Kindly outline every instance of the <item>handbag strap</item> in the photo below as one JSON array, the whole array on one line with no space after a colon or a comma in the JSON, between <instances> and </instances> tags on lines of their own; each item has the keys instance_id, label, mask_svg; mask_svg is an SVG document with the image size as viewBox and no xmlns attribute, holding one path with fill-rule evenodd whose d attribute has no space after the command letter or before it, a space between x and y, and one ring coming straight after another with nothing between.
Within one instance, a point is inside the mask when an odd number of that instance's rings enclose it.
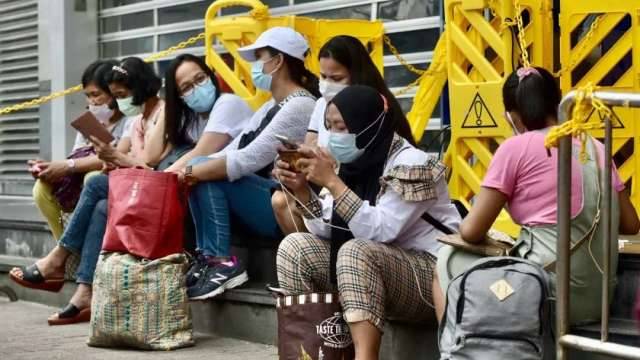
<instances>
[{"instance_id":1,"label":"handbag strap","mask_svg":"<svg viewBox=\"0 0 640 360\"><path fill-rule=\"evenodd\" d=\"M454 232L440 221L436 219L427 212L426 212L422 214L421 218L430 224L435 228L445 234L448 235L454 234Z\"/></svg>"}]
</instances>

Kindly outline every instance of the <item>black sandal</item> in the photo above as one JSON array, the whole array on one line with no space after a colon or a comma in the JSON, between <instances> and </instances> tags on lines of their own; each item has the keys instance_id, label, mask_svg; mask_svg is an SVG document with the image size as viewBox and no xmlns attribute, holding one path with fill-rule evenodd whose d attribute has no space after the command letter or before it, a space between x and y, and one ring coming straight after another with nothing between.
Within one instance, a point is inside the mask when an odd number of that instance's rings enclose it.
<instances>
[{"instance_id":1,"label":"black sandal","mask_svg":"<svg viewBox=\"0 0 640 360\"><path fill-rule=\"evenodd\" d=\"M91 317L91 308L89 307L82 309L77 308L74 304L68 303L61 311L57 313L57 318L49 318L47 323L51 326L62 325L66 325L84 322L89 322Z\"/></svg>"},{"instance_id":2,"label":"black sandal","mask_svg":"<svg viewBox=\"0 0 640 360\"><path fill-rule=\"evenodd\" d=\"M21 278L16 276L11 273L9 274L11 279L22 286L25 287L38 290L43 290L53 292L59 292L64 285L64 277L58 278L47 279L43 277L40 271L35 264L25 267L20 267L22 274Z\"/></svg>"}]
</instances>

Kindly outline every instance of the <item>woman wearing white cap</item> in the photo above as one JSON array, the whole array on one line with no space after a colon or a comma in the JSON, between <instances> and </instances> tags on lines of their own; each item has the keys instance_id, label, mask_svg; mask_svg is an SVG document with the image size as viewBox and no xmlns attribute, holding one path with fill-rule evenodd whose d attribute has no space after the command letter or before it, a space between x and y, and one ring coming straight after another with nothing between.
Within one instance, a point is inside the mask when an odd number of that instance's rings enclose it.
<instances>
[{"instance_id":1,"label":"woman wearing white cap","mask_svg":"<svg viewBox=\"0 0 640 360\"><path fill-rule=\"evenodd\" d=\"M230 246L231 218L256 235L277 239L282 237L271 206L271 195L277 184L270 175L277 153L279 141L275 135L282 135L295 142L303 142L318 93L318 79L304 67L304 60L309 48L307 41L291 28L275 27L261 34L254 44L239 49L240 55L246 60L252 62L252 79L255 87L272 93L273 99L258 109L241 134L222 151L208 157L195 158L180 175L188 183L194 184L189 201L195 225L198 256L187 275L188 294L191 299L200 300L215 296L248 280L245 269L237 259L229 257Z\"/></svg>"}]
</instances>

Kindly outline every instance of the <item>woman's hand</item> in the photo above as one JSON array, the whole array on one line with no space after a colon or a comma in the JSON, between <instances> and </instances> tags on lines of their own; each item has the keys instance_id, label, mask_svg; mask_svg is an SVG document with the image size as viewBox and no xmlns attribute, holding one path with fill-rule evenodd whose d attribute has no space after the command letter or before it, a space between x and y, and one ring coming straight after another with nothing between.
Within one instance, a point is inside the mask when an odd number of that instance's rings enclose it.
<instances>
[{"instance_id":1,"label":"woman's hand","mask_svg":"<svg viewBox=\"0 0 640 360\"><path fill-rule=\"evenodd\" d=\"M111 144L103 142L91 135L90 140L93 145L97 155L99 159L105 162L114 164L118 166L119 153L116 148L114 148Z\"/></svg>"},{"instance_id":2,"label":"woman's hand","mask_svg":"<svg viewBox=\"0 0 640 360\"><path fill-rule=\"evenodd\" d=\"M291 167L289 163L281 160L278 160L275 165L273 172L273 176L281 182L282 184L295 193L298 193L307 187L307 182L304 174L300 173L296 173L290 170Z\"/></svg>"},{"instance_id":3,"label":"woman's hand","mask_svg":"<svg viewBox=\"0 0 640 360\"><path fill-rule=\"evenodd\" d=\"M61 161L47 162L37 164L43 170L38 173L38 178L47 183L52 184L58 181L65 176L72 173L71 169L66 162Z\"/></svg>"},{"instance_id":4,"label":"woman's hand","mask_svg":"<svg viewBox=\"0 0 640 360\"><path fill-rule=\"evenodd\" d=\"M320 186L331 189L332 186L339 182L341 182L335 171L337 165L336 161L326 149L316 147L312 147L303 145L297 150L305 157L297 161L297 165L305 176L306 180Z\"/></svg>"},{"instance_id":5,"label":"woman's hand","mask_svg":"<svg viewBox=\"0 0 640 360\"><path fill-rule=\"evenodd\" d=\"M114 164L105 162L103 162L102 173L107 174L113 170L114 170L117 168Z\"/></svg>"}]
</instances>

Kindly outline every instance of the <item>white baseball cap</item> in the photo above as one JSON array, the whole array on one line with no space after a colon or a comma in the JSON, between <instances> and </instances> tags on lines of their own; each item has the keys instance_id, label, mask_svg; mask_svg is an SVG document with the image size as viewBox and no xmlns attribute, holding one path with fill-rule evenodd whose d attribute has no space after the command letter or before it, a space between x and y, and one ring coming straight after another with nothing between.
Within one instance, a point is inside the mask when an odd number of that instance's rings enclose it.
<instances>
[{"instance_id":1,"label":"white baseball cap","mask_svg":"<svg viewBox=\"0 0 640 360\"><path fill-rule=\"evenodd\" d=\"M287 27L274 27L262 33L253 44L238 49L239 53L245 61L253 62L257 60L255 53L256 50L267 47L271 47L300 60L304 61L305 55L309 48L308 42L302 35L291 28Z\"/></svg>"}]
</instances>

